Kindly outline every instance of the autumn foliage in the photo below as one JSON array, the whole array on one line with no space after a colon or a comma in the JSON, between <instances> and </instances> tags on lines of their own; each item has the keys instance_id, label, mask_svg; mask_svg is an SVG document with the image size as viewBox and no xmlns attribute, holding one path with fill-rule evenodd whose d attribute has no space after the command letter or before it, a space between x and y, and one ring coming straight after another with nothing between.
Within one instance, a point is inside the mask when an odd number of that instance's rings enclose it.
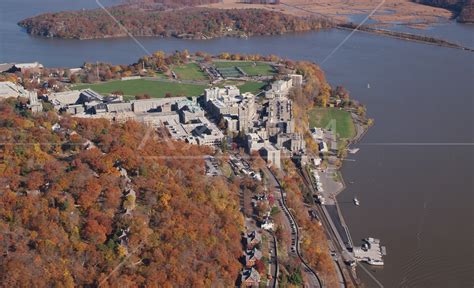
<instances>
[{"instance_id":1,"label":"autumn foliage","mask_svg":"<svg viewBox=\"0 0 474 288\"><path fill-rule=\"evenodd\" d=\"M296 221L302 230L302 239L301 246L303 257L312 268L316 270L323 279L327 287L337 287L336 271L333 260L329 254L329 250L326 237L322 227L318 225L316 221L312 221L304 204L304 196L302 182L296 168L292 162L288 161L285 166L287 167L286 176L282 173L278 173L281 180L282 186L287 194L286 200L288 205L296 219Z\"/></svg>"},{"instance_id":2,"label":"autumn foliage","mask_svg":"<svg viewBox=\"0 0 474 288\"><path fill-rule=\"evenodd\" d=\"M21 110L14 99L0 102L0 249L2 253L0 263L0 281L4 287L98 286L111 287L149 286L154 287L208 287L212 284L221 287L232 287L241 267L238 261L241 251L239 240L243 222L238 206L237 186L224 179L205 177L202 156L211 151L182 143L163 141L149 137L144 141L148 128L134 121L116 125L104 120L76 119L50 112L33 116ZM51 128L57 122L62 127L54 133Z\"/></svg>"},{"instance_id":3,"label":"autumn foliage","mask_svg":"<svg viewBox=\"0 0 474 288\"><path fill-rule=\"evenodd\" d=\"M194 38L201 39L225 36L258 35L272 35L290 32L307 31L332 27L332 23L325 19L314 16L308 17L299 17L262 9L228 9L188 8L175 10L147 9L140 7L131 7L127 4L108 8L109 13L115 18L110 17L104 10L100 9L81 11L69 11L54 13L47 13L22 20L18 24L26 29L28 33L33 35L58 38L66 38L87 39L112 37L143 36Z\"/></svg>"}]
</instances>

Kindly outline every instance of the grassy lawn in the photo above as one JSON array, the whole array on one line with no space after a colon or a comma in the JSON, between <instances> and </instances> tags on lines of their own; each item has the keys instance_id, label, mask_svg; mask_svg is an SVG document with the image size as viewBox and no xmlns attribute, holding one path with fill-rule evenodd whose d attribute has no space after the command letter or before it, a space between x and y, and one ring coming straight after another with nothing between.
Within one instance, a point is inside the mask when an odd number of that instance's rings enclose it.
<instances>
[{"instance_id":1,"label":"grassy lawn","mask_svg":"<svg viewBox=\"0 0 474 288\"><path fill-rule=\"evenodd\" d=\"M309 113L310 127L329 128L336 129L336 133L339 138L343 138L347 139L351 138L355 136L355 126L352 120L352 118L349 112L337 109L338 108L313 108Z\"/></svg>"},{"instance_id":2,"label":"grassy lawn","mask_svg":"<svg viewBox=\"0 0 474 288\"><path fill-rule=\"evenodd\" d=\"M274 74L272 66L268 64L263 62L243 61L217 61L213 63L216 68L225 68L238 67L242 69L246 73L250 76L256 76L260 75L265 76L270 76Z\"/></svg>"},{"instance_id":3,"label":"grassy lawn","mask_svg":"<svg viewBox=\"0 0 474 288\"><path fill-rule=\"evenodd\" d=\"M198 96L202 94L207 87L206 85L185 84L181 83L137 79L139 80L117 81L113 81L104 83L90 84L83 84L72 87L75 90L90 88L99 93L106 94L116 91L122 91L126 97L124 98L130 99L137 95L147 94L152 97L157 98L165 97L166 93L170 93L174 96Z\"/></svg>"},{"instance_id":4,"label":"grassy lawn","mask_svg":"<svg viewBox=\"0 0 474 288\"><path fill-rule=\"evenodd\" d=\"M242 93L251 92L249 93L257 94L266 86L266 82L248 81L226 81L222 83L217 86L222 87L229 85L234 85L238 87Z\"/></svg>"},{"instance_id":5,"label":"grassy lawn","mask_svg":"<svg viewBox=\"0 0 474 288\"><path fill-rule=\"evenodd\" d=\"M263 82L249 81L248 81L243 84L239 86L238 86L242 93L251 92L249 93L258 94L266 85L267 84Z\"/></svg>"},{"instance_id":6,"label":"grassy lawn","mask_svg":"<svg viewBox=\"0 0 474 288\"><path fill-rule=\"evenodd\" d=\"M208 77L206 73L200 70L200 67L195 63L189 63L189 64L178 66L174 66L171 68L177 75L179 79L186 80L208 80Z\"/></svg>"}]
</instances>

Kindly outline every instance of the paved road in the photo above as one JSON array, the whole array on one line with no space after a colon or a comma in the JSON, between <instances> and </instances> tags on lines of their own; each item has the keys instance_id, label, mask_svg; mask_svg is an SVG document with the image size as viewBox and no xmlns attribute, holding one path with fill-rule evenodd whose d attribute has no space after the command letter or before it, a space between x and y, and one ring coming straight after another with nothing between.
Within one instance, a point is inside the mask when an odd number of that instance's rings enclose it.
<instances>
[{"instance_id":1,"label":"paved road","mask_svg":"<svg viewBox=\"0 0 474 288\"><path fill-rule=\"evenodd\" d=\"M279 267L277 247L277 240L273 233L268 233L270 236L268 242L269 249L270 253L269 258L270 263L269 264L269 273L273 278L266 283L268 283L267 287L275 288L278 287L278 281ZM258 230L254 219L250 217L247 217L245 212L246 201L244 193L241 189L239 192L241 211L244 215L244 225L247 231ZM233 168L232 171L236 177L241 177ZM261 275L262 278L267 275Z\"/></svg>"},{"instance_id":2,"label":"paved road","mask_svg":"<svg viewBox=\"0 0 474 288\"><path fill-rule=\"evenodd\" d=\"M280 192L275 195L280 208L285 215L286 222L287 222L285 226L290 226L291 235L290 254L300 259L302 263L302 273L306 276L303 278L307 279L308 283L306 283L306 287L314 287L318 288L322 287L322 283L320 279L317 275L315 271L310 268L306 263L301 255L300 251L299 242L299 228L293 216L290 212L287 206L283 195L284 192L279 183L275 177L270 170L265 167L263 171L266 175L270 185L272 185L276 190Z\"/></svg>"},{"instance_id":3,"label":"paved road","mask_svg":"<svg viewBox=\"0 0 474 288\"><path fill-rule=\"evenodd\" d=\"M271 239L269 239L269 244L270 258L269 257L270 262L269 267L270 275L272 275L272 279L271 279L269 287L275 288L278 287L278 272L279 268L277 249L277 242L276 238L272 232L271 235Z\"/></svg>"},{"instance_id":4,"label":"paved road","mask_svg":"<svg viewBox=\"0 0 474 288\"><path fill-rule=\"evenodd\" d=\"M332 222L326 209L321 205L316 204L313 199L313 206L320 218L327 236L333 243L337 253L337 261L336 269L339 269L339 271L344 277L344 281L348 287L348 282L352 284L352 286L357 287L359 282L357 278L353 272L344 262L342 258L343 253L348 253L346 248L337 230ZM314 194L317 191L311 181L311 179L304 169L302 171L302 177L304 185Z\"/></svg>"}]
</instances>

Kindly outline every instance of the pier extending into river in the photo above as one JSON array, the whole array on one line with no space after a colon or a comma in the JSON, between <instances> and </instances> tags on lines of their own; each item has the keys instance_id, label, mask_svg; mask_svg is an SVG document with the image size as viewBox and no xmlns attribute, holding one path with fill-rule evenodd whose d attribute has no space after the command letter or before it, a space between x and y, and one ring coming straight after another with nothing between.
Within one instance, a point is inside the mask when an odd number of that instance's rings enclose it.
<instances>
[{"instance_id":1,"label":"pier extending into river","mask_svg":"<svg viewBox=\"0 0 474 288\"><path fill-rule=\"evenodd\" d=\"M362 246L358 247L354 247L354 256L358 262L359 261L365 262L368 264L376 266L380 266L384 265L383 258L386 254L386 248L380 244L380 240L373 238L368 238L363 240L364 242Z\"/></svg>"}]
</instances>

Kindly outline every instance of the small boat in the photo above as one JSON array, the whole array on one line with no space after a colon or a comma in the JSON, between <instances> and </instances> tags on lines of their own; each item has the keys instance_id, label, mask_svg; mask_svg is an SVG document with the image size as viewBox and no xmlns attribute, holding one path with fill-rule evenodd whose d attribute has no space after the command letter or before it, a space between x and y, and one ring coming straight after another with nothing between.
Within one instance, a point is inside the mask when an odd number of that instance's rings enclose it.
<instances>
[{"instance_id":1,"label":"small boat","mask_svg":"<svg viewBox=\"0 0 474 288\"><path fill-rule=\"evenodd\" d=\"M374 259L368 258L366 262L370 265L377 266L383 266L384 264L383 260Z\"/></svg>"},{"instance_id":2,"label":"small boat","mask_svg":"<svg viewBox=\"0 0 474 288\"><path fill-rule=\"evenodd\" d=\"M359 200L355 197L354 197L353 201L356 206L360 206L360 204Z\"/></svg>"},{"instance_id":3,"label":"small boat","mask_svg":"<svg viewBox=\"0 0 474 288\"><path fill-rule=\"evenodd\" d=\"M367 85L368 90L369 89L371 88L369 82Z\"/></svg>"},{"instance_id":4,"label":"small boat","mask_svg":"<svg viewBox=\"0 0 474 288\"><path fill-rule=\"evenodd\" d=\"M348 152L351 154L355 154L361 149L359 148L354 148L352 149L348 149Z\"/></svg>"}]
</instances>

